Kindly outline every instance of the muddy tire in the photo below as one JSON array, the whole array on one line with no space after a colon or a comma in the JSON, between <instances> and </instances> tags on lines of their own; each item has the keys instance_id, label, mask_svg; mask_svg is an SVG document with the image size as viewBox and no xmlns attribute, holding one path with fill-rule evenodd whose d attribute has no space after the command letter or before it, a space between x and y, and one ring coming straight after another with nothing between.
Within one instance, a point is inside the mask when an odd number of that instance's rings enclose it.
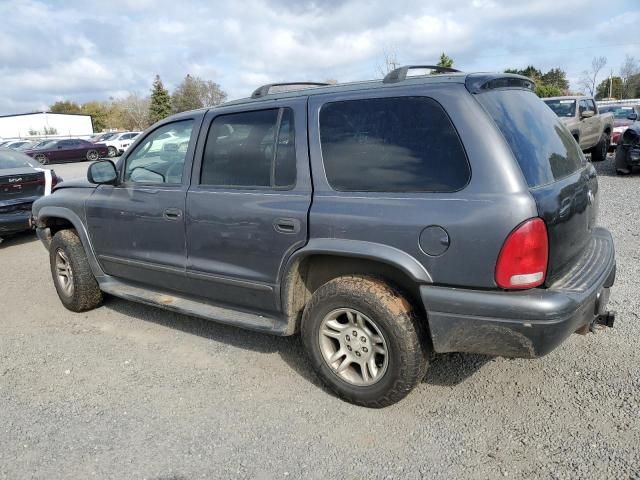
<instances>
[{"instance_id":1,"label":"muddy tire","mask_svg":"<svg viewBox=\"0 0 640 480\"><path fill-rule=\"evenodd\" d=\"M83 246L75 231L69 229L57 232L52 240L49 252L50 256L50 265L53 281L60 300L66 308L74 312L81 312L93 309L99 306L103 300L103 295L92 272Z\"/></svg>"},{"instance_id":2,"label":"muddy tire","mask_svg":"<svg viewBox=\"0 0 640 480\"><path fill-rule=\"evenodd\" d=\"M599 142L592 148L591 153L591 162L600 162L606 160L608 150L610 143L610 137L605 132L602 136Z\"/></svg>"},{"instance_id":3,"label":"muddy tire","mask_svg":"<svg viewBox=\"0 0 640 480\"><path fill-rule=\"evenodd\" d=\"M384 281L372 277L354 276L344 276L330 281L315 291L303 314L301 329L302 339L313 367L326 386L340 397L352 403L366 407L379 408L393 404L404 398L424 377L428 363L428 348L421 320L404 297Z\"/></svg>"},{"instance_id":4,"label":"muddy tire","mask_svg":"<svg viewBox=\"0 0 640 480\"><path fill-rule=\"evenodd\" d=\"M626 159L628 154L628 149L621 145L616 148L614 163L617 175L626 175L630 173L630 167L627 163Z\"/></svg>"}]
</instances>

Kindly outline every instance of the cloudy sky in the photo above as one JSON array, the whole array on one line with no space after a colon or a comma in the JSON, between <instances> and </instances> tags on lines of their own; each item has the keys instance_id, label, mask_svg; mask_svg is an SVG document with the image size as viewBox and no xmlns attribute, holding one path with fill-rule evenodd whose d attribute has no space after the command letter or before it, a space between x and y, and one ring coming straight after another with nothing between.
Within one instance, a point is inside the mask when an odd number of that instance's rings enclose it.
<instances>
[{"instance_id":1,"label":"cloudy sky","mask_svg":"<svg viewBox=\"0 0 640 480\"><path fill-rule=\"evenodd\" d=\"M188 73L216 81L229 93L229 98L245 97L260 84L278 81L335 79L345 81L375 78L385 50L395 52L401 63L431 63L444 51L455 60L455 66L465 71L489 71L532 64L543 70L558 66L564 69L574 84L595 55L608 57L607 71L617 72L627 53L640 59L640 0L611 0L603 3L590 0L317 0L226 0L0 0L0 115L41 110L57 100L66 99L81 102L124 96L129 92L148 93L154 74L159 74L170 89Z\"/></svg>"}]
</instances>

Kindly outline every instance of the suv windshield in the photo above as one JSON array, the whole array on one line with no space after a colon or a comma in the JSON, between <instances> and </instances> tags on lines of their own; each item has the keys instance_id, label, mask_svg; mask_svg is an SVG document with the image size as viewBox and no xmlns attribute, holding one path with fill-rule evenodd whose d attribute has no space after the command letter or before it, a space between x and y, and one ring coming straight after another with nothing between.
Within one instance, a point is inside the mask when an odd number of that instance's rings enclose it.
<instances>
[{"instance_id":1,"label":"suv windshield","mask_svg":"<svg viewBox=\"0 0 640 480\"><path fill-rule=\"evenodd\" d=\"M556 99L552 100L543 100L553 111L558 117L574 117L575 113L576 104L576 100L563 100Z\"/></svg>"},{"instance_id":2,"label":"suv windshield","mask_svg":"<svg viewBox=\"0 0 640 480\"><path fill-rule=\"evenodd\" d=\"M574 138L558 118L533 92L513 89L514 90L493 90L474 96L493 119L509 145L530 187L534 187L548 184L572 174L587 163Z\"/></svg>"}]
</instances>

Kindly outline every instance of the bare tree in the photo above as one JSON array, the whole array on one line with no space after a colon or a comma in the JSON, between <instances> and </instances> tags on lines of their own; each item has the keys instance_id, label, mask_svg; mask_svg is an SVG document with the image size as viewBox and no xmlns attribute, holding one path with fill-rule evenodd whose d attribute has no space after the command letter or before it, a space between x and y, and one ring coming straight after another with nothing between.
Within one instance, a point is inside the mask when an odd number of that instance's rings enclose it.
<instances>
[{"instance_id":1,"label":"bare tree","mask_svg":"<svg viewBox=\"0 0 640 480\"><path fill-rule=\"evenodd\" d=\"M401 66L397 56L397 52L393 49L390 50L385 48L382 55L382 61L376 67L376 73L383 77L393 70Z\"/></svg>"},{"instance_id":2,"label":"bare tree","mask_svg":"<svg viewBox=\"0 0 640 480\"><path fill-rule=\"evenodd\" d=\"M593 57L591 65L591 70L587 70L583 71L580 79L578 83L582 90L589 93L592 97L596 92L597 78L599 73L602 69L606 65L607 61L606 57L601 56L599 57Z\"/></svg>"},{"instance_id":3,"label":"bare tree","mask_svg":"<svg viewBox=\"0 0 640 480\"><path fill-rule=\"evenodd\" d=\"M620 69L620 77L622 80L622 98L629 98L630 88L630 79L634 76L640 73L640 67L637 60L632 56L626 54L625 60Z\"/></svg>"},{"instance_id":4,"label":"bare tree","mask_svg":"<svg viewBox=\"0 0 640 480\"><path fill-rule=\"evenodd\" d=\"M130 93L126 98L116 101L122 109L122 119L124 128L131 130L143 130L150 124L149 115L149 109L150 101L149 97L143 97L136 93Z\"/></svg>"}]
</instances>

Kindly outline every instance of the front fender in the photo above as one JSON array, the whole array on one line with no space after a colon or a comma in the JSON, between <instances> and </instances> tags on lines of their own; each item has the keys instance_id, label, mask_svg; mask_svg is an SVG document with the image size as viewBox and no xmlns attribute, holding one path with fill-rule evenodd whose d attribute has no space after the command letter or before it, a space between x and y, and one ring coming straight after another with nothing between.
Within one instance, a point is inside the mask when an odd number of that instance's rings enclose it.
<instances>
[{"instance_id":1,"label":"front fender","mask_svg":"<svg viewBox=\"0 0 640 480\"><path fill-rule=\"evenodd\" d=\"M104 276L105 274L98 263L95 254L91 241L84 223L77 213L67 207L53 206L44 206L40 207L34 204L35 223L38 235L41 240L47 249L50 242L51 235L45 233L49 228L49 221L52 219L60 219L69 222L75 229L82 243L94 276L97 278Z\"/></svg>"}]
</instances>

